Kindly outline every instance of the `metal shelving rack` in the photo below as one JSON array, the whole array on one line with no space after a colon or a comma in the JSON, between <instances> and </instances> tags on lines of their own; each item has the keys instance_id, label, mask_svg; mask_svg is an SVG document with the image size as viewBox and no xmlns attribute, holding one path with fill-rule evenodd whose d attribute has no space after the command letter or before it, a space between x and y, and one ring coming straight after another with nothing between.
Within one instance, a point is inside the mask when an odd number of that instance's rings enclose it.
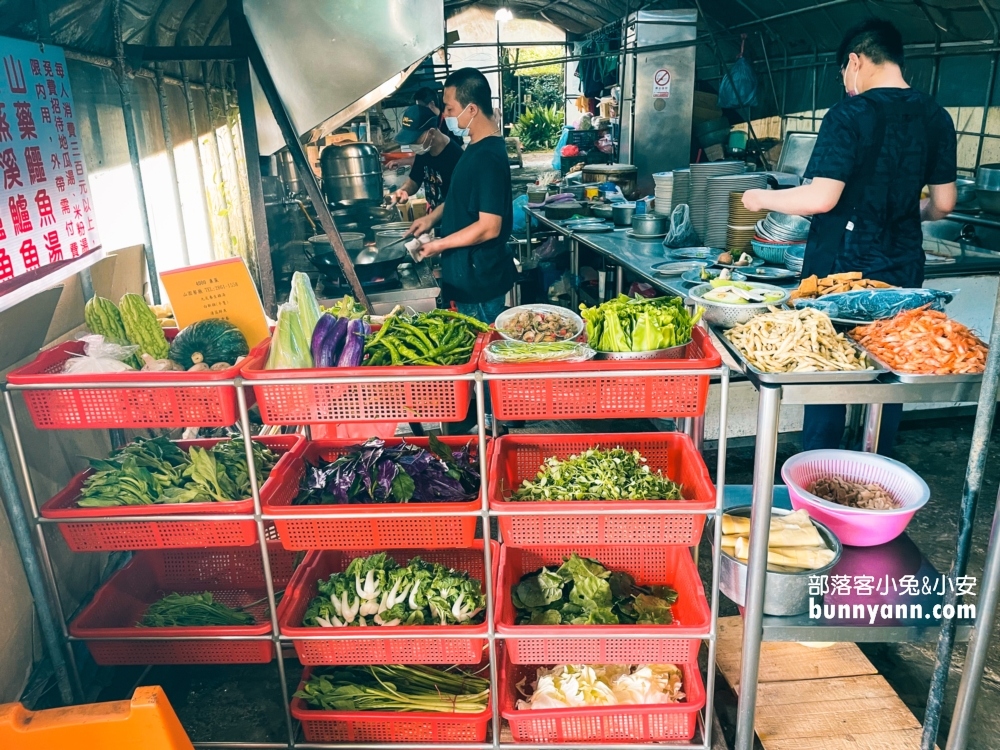
<instances>
[{"instance_id":1,"label":"metal shelving rack","mask_svg":"<svg viewBox=\"0 0 1000 750\"><path fill-rule=\"evenodd\" d=\"M266 525L269 521L316 517L312 514L272 516L263 513L250 440L246 444L253 503L253 514L194 514L159 516L111 516L53 520L41 518L10 392L24 390L135 388L134 383L63 383L56 385L3 385L3 397L12 429L16 458L27 492L27 500L43 570L68 657L72 679L79 693L80 680L71 645L75 639L69 633L43 528L52 523L155 521L255 521L261 555L272 631L271 635L222 637L228 639L272 640L285 715L287 738L286 742L198 742L196 746L210 748L317 748L339 748L343 750L426 750L428 743L310 743L297 740L297 727L290 712L290 698L282 650L296 639L378 639L411 637L383 627L376 632L325 632L294 639L280 635L277 617L277 605L268 554ZM485 383L492 379L592 378L612 374L616 377L647 377L667 374L718 377L721 383L715 508L702 511L674 510L660 506L626 512L635 515L672 513L705 515L715 517L709 630L695 637L708 642L708 665L705 677L706 704L699 716L695 740L689 743L655 743L615 744L622 750L639 750L655 746L661 749L710 750L712 743L713 709L719 599L719 557L721 549L721 523L725 478L729 369L725 367L696 370L678 370L665 367L661 370L563 373L556 372L493 376L479 371L467 375L451 376L453 380L473 381L479 428L478 435L481 474L480 509L476 511L434 513L441 517L478 516L483 537L490 537L490 519L503 514L489 510L485 420ZM571 747L581 750L604 750L606 743L539 744L502 742L498 684L498 642L504 638L494 631L495 590L490 545L484 543L484 586L487 596L486 615L493 715L491 742L450 744L435 742L432 746L446 750L528 750L554 746ZM399 376L387 377L350 377L267 380L267 385L399 383L437 380L432 376ZM233 387L237 397L240 433L251 436L245 388L252 385L238 376L234 380L185 383L185 387ZM684 421L686 431L700 444L700 437L692 434L703 426L703 416ZM15 482L4 481L3 490L15 504L22 502ZM556 512L565 515L624 513L620 511L568 510ZM141 388L171 388L174 382L142 383ZM395 517L427 517L427 512L399 511ZM372 518L372 513L339 514L338 518ZM182 636L152 640L207 640ZM666 634L660 638L689 638L693 636ZM579 637L569 631L560 638ZM518 635L519 640L539 636ZM451 637L469 637L460 633Z\"/></svg>"}]
</instances>

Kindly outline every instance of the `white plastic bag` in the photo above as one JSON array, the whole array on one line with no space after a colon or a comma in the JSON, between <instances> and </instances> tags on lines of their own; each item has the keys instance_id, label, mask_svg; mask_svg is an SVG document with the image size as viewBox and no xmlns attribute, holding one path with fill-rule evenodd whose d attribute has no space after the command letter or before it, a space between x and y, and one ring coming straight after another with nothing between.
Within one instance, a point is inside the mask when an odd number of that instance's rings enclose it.
<instances>
[{"instance_id":1,"label":"white plastic bag","mask_svg":"<svg viewBox=\"0 0 1000 750\"><path fill-rule=\"evenodd\" d=\"M679 204L673 210L671 214L670 230L663 244L669 248L699 247L700 243L698 236L690 220L690 210L688 204Z\"/></svg>"},{"instance_id":2,"label":"white plastic bag","mask_svg":"<svg viewBox=\"0 0 1000 750\"><path fill-rule=\"evenodd\" d=\"M130 371L134 369L124 362L139 350L139 346L125 346L110 341L106 341L102 335L90 334L79 338L84 344L84 355L73 355L64 363L63 372L70 374L97 374Z\"/></svg>"}]
</instances>

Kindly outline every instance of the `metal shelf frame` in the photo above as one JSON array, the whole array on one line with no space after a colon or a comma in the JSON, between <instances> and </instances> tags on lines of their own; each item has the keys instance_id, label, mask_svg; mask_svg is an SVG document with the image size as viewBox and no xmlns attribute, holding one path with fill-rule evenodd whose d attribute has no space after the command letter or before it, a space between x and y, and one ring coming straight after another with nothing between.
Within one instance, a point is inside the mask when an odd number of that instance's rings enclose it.
<instances>
[{"instance_id":1,"label":"metal shelf frame","mask_svg":"<svg viewBox=\"0 0 1000 750\"><path fill-rule=\"evenodd\" d=\"M378 632L323 632L294 639L280 634L277 616L278 605L268 556L266 526L269 521L316 517L312 514L274 516L263 513L250 439L245 442L254 513L234 515L212 514L196 515L91 517L86 519L46 519L41 517L11 395L13 391L38 390L129 388L128 383L61 383L57 385L3 385L3 397L13 435L16 458L26 491L31 521L55 618L58 622L71 674L78 689L80 682L71 644L81 640L122 640L118 638L77 638L70 636L43 528L52 524L88 522L167 521L255 521L260 548L272 634L257 636L229 636L210 639L189 637L159 638L138 637L134 640L270 640L273 644L284 711L287 738L285 742L195 742L198 748L304 749L337 748L341 750L426 750L428 743L311 743L298 741L298 727L290 712L290 697L282 649L297 640L395 639L412 637L383 628ZM709 629L697 636L668 633L657 638L697 638L708 643L708 665L705 677L706 703L698 718L695 739L689 743L655 743L615 744L620 750L645 750L654 745L662 750L710 750L712 742L721 540L721 517L725 484L726 444L730 371L725 367L681 371L667 366L657 370L569 373L556 372L493 376L479 371L450 378L473 382L477 418L481 481L479 511L434 513L439 517L478 516L483 538L490 538L490 518L516 513L489 510L487 438L485 427L485 383L490 380L583 377L646 377L668 374L716 377L721 383L715 508L709 510L693 511L659 506L627 511L629 515L695 514L715 517ZM443 750L530 750L547 747L571 747L581 750L605 750L607 743L530 744L501 742L497 644L505 638L495 632L494 614L496 593L490 544L483 545L487 635L492 700L491 741L483 743L432 743ZM268 380L267 385L341 384L421 382L439 380L433 376L397 376L379 377L339 377ZM237 395L240 434L251 436L246 389L254 384L239 377L230 380L185 384L190 387L232 387ZM701 449L704 414L683 421L684 429ZM16 503L22 502L16 483L0 477L2 491ZM610 514L622 511L565 510L555 511L559 515ZM375 514L361 512L337 515L341 518L374 518ZM174 382L143 383L142 388L171 388ZM395 517L427 517L427 512L400 512ZM586 637L568 631L560 638ZM437 637L468 638L461 633ZM521 515L538 515L538 511L520 511ZM517 635L520 640L541 636ZM636 640L654 637L636 634Z\"/></svg>"}]
</instances>

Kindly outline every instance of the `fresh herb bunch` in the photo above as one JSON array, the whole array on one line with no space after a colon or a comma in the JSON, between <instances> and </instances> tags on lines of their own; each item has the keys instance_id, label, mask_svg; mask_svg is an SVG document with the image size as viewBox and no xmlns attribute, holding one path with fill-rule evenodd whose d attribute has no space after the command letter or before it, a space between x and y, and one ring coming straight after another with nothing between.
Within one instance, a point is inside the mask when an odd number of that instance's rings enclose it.
<instances>
[{"instance_id":1,"label":"fresh herb bunch","mask_svg":"<svg viewBox=\"0 0 1000 750\"><path fill-rule=\"evenodd\" d=\"M468 573L425 562L419 557L412 558L406 566L401 566L383 552L366 558L355 558L343 573L334 573L329 578L318 582L319 595L311 602L303 620L305 626L339 627L368 626L477 624L483 621L486 601L479 581L470 577Z\"/></svg>"},{"instance_id":2,"label":"fresh herb bunch","mask_svg":"<svg viewBox=\"0 0 1000 750\"><path fill-rule=\"evenodd\" d=\"M355 504L462 501L476 497L480 490L480 479L478 453L472 440L464 448L455 451L431 435L428 450L406 442L387 447L384 440L373 438L331 462L320 460L318 466L308 466L300 485L300 490L293 505Z\"/></svg>"},{"instance_id":3,"label":"fresh herb bunch","mask_svg":"<svg viewBox=\"0 0 1000 750\"><path fill-rule=\"evenodd\" d=\"M436 309L409 317L397 314L386 317L380 329L369 338L365 345L365 359L363 364L372 366L395 365L455 365L469 362L478 333L489 331L489 326L469 316L448 310Z\"/></svg>"},{"instance_id":4,"label":"fresh herb bunch","mask_svg":"<svg viewBox=\"0 0 1000 750\"><path fill-rule=\"evenodd\" d=\"M693 317L680 298L630 298L625 295L620 295L614 299L592 308L581 304L581 316L585 320L588 342L591 347L600 352L643 352L683 345L691 341L693 326L701 316L701 307Z\"/></svg>"},{"instance_id":5,"label":"fresh herb bunch","mask_svg":"<svg viewBox=\"0 0 1000 750\"><path fill-rule=\"evenodd\" d=\"M546 460L533 481L526 479L511 496L512 501L635 500L682 500L682 486L664 477L661 471L652 471L638 451L617 447L608 450L590 449L561 461L553 456Z\"/></svg>"},{"instance_id":6,"label":"fresh herb bunch","mask_svg":"<svg viewBox=\"0 0 1000 750\"><path fill-rule=\"evenodd\" d=\"M215 601L211 592L206 592L199 594L180 594L175 592L168 595L150 605L136 627L183 627L253 625L255 620L251 614Z\"/></svg>"},{"instance_id":7,"label":"fresh herb bunch","mask_svg":"<svg viewBox=\"0 0 1000 750\"><path fill-rule=\"evenodd\" d=\"M455 668L442 669L426 666L374 665L373 666L323 667L314 669L309 679L293 697L304 699L310 707L321 710L458 713L480 713L486 709L489 697L489 681L478 675Z\"/></svg>"},{"instance_id":8,"label":"fresh herb bunch","mask_svg":"<svg viewBox=\"0 0 1000 750\"><path fill-rule=\"evenodd\" d=\"M667 586L640 587L628 573L611 571L596 561L573 554L558 568L554 570L544 568L524 575L511 592L518 625L671 624L673 620L671 607L677 600L677 591Z\"/></svg>"},{"instance_id":9,"label":"fresh herb bunch","mask_svg":"<svg viewBox=\"0 0 1000 750\"><path fill-rule=\"evenodd\" d=\"M93 472L84 482L80 498L77 502L78 507L113 507L117 506L199 502L226 502L250 497L251 493L244 443L242 438L220 441L208 450L194 446L186 453L164 436L150 439L139 438L115 452L107 459L88 459ZM278 455L259 442L253 440L252 447L259 482L263 482L279 459Z\"/></svg>"}]
</instances>

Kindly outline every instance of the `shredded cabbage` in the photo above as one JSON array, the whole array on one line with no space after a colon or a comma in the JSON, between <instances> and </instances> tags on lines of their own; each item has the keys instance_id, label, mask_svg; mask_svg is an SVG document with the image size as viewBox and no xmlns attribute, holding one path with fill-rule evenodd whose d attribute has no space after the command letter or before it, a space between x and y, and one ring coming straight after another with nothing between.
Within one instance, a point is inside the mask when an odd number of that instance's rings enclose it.
<instances>
[{"instance_id":1,"label":"shredded cabbage","mask_svg":"<svg viewBox=\"0 0 1000 750\"><path fill-rule=\"evenodd\" d=\"M682 689L682 672L673 663L633 666L623 665L561 665L550 668L539 667L531 694L523 692L523 682L517 686L527 700L518 700L517 710L539 710L556 708L676 703L686 698Z\"/></svg>"}]
</instances>

